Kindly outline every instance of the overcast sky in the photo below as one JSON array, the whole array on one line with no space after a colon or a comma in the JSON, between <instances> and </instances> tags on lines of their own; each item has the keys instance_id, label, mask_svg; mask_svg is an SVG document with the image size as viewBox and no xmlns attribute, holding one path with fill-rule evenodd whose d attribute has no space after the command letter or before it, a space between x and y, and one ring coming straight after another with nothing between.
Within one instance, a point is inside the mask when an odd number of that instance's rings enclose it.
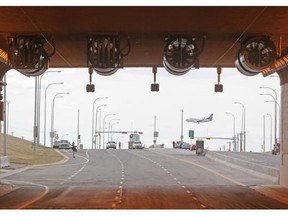
<instances>
[{"instance_id":1,"label":"overcast sky","mask_svg":"<svg viewBox=\"0 0 288 216\"><path fill-rule=\"evenodd\" d=\"M247 151L261 151L261 146L263 142L263 115L269 112L272 116L274 125L274 103L265 101L273 100L272 97L258 95L262 93L275 94L270 89L259 89L259 86L266 86L276 89L279 98L280 85L278 77L264 77L260 74L252 77L248 77L241 74L234 68L222 68L221 82L224 88L223 93L214 93L214 86L217 82L216 68L204 68L193 70L182 76L176 76L169 74L164 68L158 68L157 81L160 86L160 92L150 92L150 86L153 81L152 68L129 68L121 69L111 76L103 76L93 73L93 84L95 84L95 93L86 93L86 85L89 81L88 70L84 69L49 69L48 71L61 70L61 73L50 72L44 75L42 79L41 118L40 125L41 129L40 140L43 144L44 125L44 93L48 84L56 82L64 82L63 85L51 85L47 92L47 138L46 143L50 143L49 136L51 117L51 102L55 94L68 91L71 93L55 100L55 129L61 137L66 134L63 138L76 142L77 134L77 118L78 108L80 112L80 128L81 142L85 148L91 148L92 122L92 105L94 100L99 97L108 97L108 99L98 99L94 107L106 103L107 107L102 107L102 118L107 114L113 113L117 114L106 118L107 122L115 118L120 119L119 123L113 126L113 130L133 130L142 131L141 139L147 148L153 143L154 116L156 116L156 130L160 132L156 143L163 144L167 147L171 147L173 141L180 140L181 130L181 108L184 112L184 141L189 142L188 130L195 130L195 137L233 137L233 117L224 113L229 111L236 116L236 133L240 133L242 107L238 104L234 104L235 100L245 105L246 115ZM32 130L34 123L34 92L35 78L27 77L14 70L7 72L7 98L9 102L9 121L8 125L9 135L12 131L15 136L23 137L28 140L33 140ZM228 145L227 140L206 140L206 148L218 150L226 144L226 150ZM199 124L185 122L186 118L202 118L207 117L214 112L213 121ZM270 117L266 115L266 149L270 148ZM115 134L113 138L123 143L127 148L128 135Z\"/></svg>"}]
</instances>

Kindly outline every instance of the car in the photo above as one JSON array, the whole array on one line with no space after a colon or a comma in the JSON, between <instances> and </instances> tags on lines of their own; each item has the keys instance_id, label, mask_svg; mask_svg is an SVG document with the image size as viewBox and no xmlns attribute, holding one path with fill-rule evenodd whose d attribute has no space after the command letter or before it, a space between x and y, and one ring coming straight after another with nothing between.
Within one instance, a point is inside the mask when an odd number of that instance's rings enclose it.
<instances>
[{"instance_id":1,"label":"car","mask_svg":"<svg viewBox=\"0 0 288 216\"><path fill-rule=\"evenodd\" d=\"M181 149L189 149L190 150L191 149L191 145L189 143L183 142L181 145Z\"/></svg>"},{"instance_id":2,"label":"car","mask_svg":"<svg viewBox=\"0 0 288 216\"><path fill-rule=\"evenodd\" d=\"M176 148L185 149L189 149L190 150L191 149L191 145L188 143L181 141L176 141L173 147Z\"/></svg>"},{"instance_id":3,"label":"car","mask_svg":"<svg viewBox=\"0 0 288 216\"><path fill-rule=\"evenodd\" d=\"M181 148L181 141L176 141L174 145L172 146L175 148Z\"/></svg>"},{"instance_id":4,"label":"car","mask_svg":"<svg viewBox=\"0 0 288 216\"><path fill-rule=\"evenodd\" d=\"M60 143L59 147L57 148L62 149L68 149L68 151L71 147L71 145L67 143Z\"/></svg>"},{"instance_id":5,"label":"car","mask_svg":"<svg viewBox=\"0 0 288 216\"><path fill-rule=\"evenodd\" d=\"M53 147L54 148L59 148L60 142L61 141L55 141Z\"/></svg>"},{"instance_id":6,"label":"car","mask_svg":"<svg viewBox=\"0 0 288 216\"><path fill-rule=\"evenodd\" d=\"M143 143L140 141L135 141L133 144L133 149L143 149L144 147Z\"/></svg>"},{"instance_id":7,"label":"car","mask_svg":"<svg viewBox=\"0 0 288 216\"><path fill-rule=\"evenodd\" d=\"M116 145L117 146L115 141L108 141L106 145L106 149L110 149L111 148L116 149Z\"/></svg>"},{"instance_id":8,"label":"car","mask_svg":"<svg viewBox=\"0 0 288 216\"><path fill-rule=\"evenodd\" d=\"M192 151L196 151L196 145L194 144L192 145L190 150Z\"/></svg>"}]
</instances>

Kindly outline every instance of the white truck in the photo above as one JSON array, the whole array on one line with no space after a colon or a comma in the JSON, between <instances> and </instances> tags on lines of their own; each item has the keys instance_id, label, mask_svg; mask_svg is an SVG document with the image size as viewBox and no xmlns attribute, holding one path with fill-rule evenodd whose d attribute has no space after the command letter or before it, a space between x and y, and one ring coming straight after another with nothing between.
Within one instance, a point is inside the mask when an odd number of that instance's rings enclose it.
<instances>
[{"instance_id":1,"label":"white truck","mask_svg":"<svg viewBox=\"0 0 288 216\"><path fill-rule=\"evenodd\" d=\"M143 143L140 140L140 135L137 133L131 133L129 136L129 140L128 145L129 149L143 149L144 147Z\"/></svg>"}]
</instances>

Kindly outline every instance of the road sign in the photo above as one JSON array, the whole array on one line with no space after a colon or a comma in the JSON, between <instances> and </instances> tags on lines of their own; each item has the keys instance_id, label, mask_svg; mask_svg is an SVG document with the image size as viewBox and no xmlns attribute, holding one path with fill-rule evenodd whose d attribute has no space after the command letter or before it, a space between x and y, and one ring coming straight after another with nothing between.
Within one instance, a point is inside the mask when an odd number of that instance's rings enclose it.
<instances>
[{"instance_id":1,"label":"road sign","mask_svg":"<svg viewBox=\"0 0 288 216\"><path fill-rule=\"evenodd\" d=\"M192 139L194 139L194 130L189 130L189 137Z\"/></svg>"},{"instance_id":2,"label":"road sign","mask_svg":"<svg viewBox=\"0 0 288 216\"><path fill-rule=\"evenodd\" d=\"M154 131L154 133L153 134L155 138L159 137L159 132L158 131Z\"/></svg>"}]
</instances>

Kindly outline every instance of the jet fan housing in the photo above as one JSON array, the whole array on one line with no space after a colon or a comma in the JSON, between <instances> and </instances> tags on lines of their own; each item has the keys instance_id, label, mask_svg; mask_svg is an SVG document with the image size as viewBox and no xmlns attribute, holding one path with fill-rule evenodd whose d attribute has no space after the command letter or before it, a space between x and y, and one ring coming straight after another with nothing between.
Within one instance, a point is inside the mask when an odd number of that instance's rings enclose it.
<instances>
[{"instance_id":1,"label":"jet fan housing","mask_svg":"<svg viewBox=\"0 0 288 216\"><path fill-rule=\"evenodd\" d=\"M21 73L27 76L37 76L42 74L48 69L50 57L55 53L55 47L54 40L50 38L50 41L47 41L47 38L43 38L43 36L33 35L19 35L17 36L12 36L8 37L8 57L9 65ZM51 49L49 54L48 50L49 50L48 46L52 47L52 51Z\"/></svg>"},{"instance_id":2,"label":"jet fan housing","mask_svg":"<svg viewBox=\"0 0 288 216\"><path fill-rule=\"evenodd\" d=\"M91 66L94 70L97 73L101 75L106 76L114 74L121 66L122 68L122 57L120 49L120 41L118 36L116 35L93 35L88 38L88 66Z\"/></svg>"},{"instance_id":3,"label":"jet fan housing","mask_svg":"<svg viewBox=\"0 0 288 216\"><path fill-rule=\"evenodd\" d=\"M253 76L258 74L264 69L270 66L275 60L277 56L276 47L272 40L267 36L256 36L254 37L248 37L242 40L241 42L241 46L236 56L235 65L238 70L243 74L249 76Z\"/></svg>"},{"instance_id":4,"label":"jet fan housing","mask_svg":"<svg viewBox=\"0 0 288 216\"><path fill-rule=\"evenodd\" d=\"M164 49L163 65L168 72L174 75L183 75L187 73L195 64L198 60L198 58L199 54L197 45L194 38L191 38L183 36L175 36L166 39L166 43Z\"/></svg>"}]
</instances>

